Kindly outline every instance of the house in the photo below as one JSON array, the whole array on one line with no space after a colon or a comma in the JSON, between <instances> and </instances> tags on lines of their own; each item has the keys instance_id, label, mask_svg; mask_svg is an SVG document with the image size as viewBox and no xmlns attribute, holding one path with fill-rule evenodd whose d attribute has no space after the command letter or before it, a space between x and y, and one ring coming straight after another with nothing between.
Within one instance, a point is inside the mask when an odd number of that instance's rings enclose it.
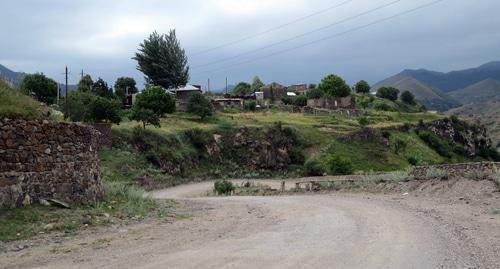
<instances>
[{"instance_id":1,"label":"house","mask_svg":"<svg viewBox=\"0 0 500 269\"><path fill-rule=\"evenodd\" d=\"M275 82L272 83L267 85L260 88L259 91L264 93L264 99L269 100L279 100L283 97L287 97L287 88L282 85Z\"/></svg>"},{"instance_id":2,"label":"house","mask_svg":"<svg viewBox=\"0 0 500 269\"><path fill-rule=\"evenodd\" d=\"M188 85L190 84L186 85L186 86L174 89L169 89L168 92L174 95L175 95L176 103L176 110L184 112L187 111L187 107L188 99L190 95L196 92L198 92L202 93L202 89L201 86L197 85Z\"/></svg>"},{"instance_id":3,"label":"house","mask_svg":"<svg viewBox=\"0 0 500 269\"><path fill-rule=\"evenodd\" d=\"M308 90L307 84L295 84L297 85L292 85L288 87L288 91L291 91L296 93L300 95L303 95L307 93L309 89Z\"/></svg>"}]
</instances>

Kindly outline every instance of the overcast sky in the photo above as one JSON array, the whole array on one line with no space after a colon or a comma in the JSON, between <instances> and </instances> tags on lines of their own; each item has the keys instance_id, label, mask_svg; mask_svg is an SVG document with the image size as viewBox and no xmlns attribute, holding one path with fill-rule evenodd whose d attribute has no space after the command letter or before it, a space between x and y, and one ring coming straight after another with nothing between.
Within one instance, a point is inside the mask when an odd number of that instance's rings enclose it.
<instances>
[{"instance_id":1,"label":"overcast sky","mask_svg":"<svg viewBox=\"0 0 500 269\"><path fill-rule=\"evenodd\" d=\"M81 69L95 78L101 77L111 83L121 76L131 76L143 83L142 74L136 70L136 63L132 58L140 43L154 30L164 34L174 28L189 57L192 84L206 85L209 77L213 88L222 88L227 75L230 85L242 81L250 81L257 74L266 83L274 81L284 84L316 83L328 73L339 74L350 83L363 79L373 83L408 68L425 68L440 71L447 71L473 67L494 60L500 60L500 15L500 0L445 0L434 5L364 28L360 27L433 1L429 0L186 0L179 1L161 0L0 0L0 63L15 71L42 72L62 83L64 66L68 66L71 72L70 83L77 83ZM260 33L315 13L319 14L251 39L202 54L197 53ZM224 62L203 67L197 67L232 57L313 31L319 28L323 30ZM312 42L332 36L337 36L320 42ZM313 44L290 50L307 43ZM336 8L330 8L341 3L346 3ZM384 5L387 7L369 12Z\"/></svg>"}]
</instances>

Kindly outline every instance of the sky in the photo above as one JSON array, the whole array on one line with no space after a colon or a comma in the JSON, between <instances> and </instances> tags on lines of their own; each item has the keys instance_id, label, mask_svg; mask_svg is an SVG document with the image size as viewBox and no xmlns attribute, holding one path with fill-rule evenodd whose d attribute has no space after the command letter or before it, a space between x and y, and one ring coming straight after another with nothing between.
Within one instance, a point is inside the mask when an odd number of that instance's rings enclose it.
<instances>
[{"instance_id":1,"label":"sky","mask_svg":"<svg viewBox=\"0 0 500 269\"><path fill-rule=\"evenodd\" d=\"M276 82L286 85L302 83L317 83L328 74L338 74L351 84L363 78L372 84L406 69L424 68L439 71L449 71L475 67L487 62L500 59L500 15L500 0L445 0L406 14L406 12L435 0L186 0L180 1L158 0L0 0L0 63L10 69L29 73L42 72L60 82L64 80L63 72L66 65L70 71L70 83L77 84L81 70L95 78L101 77L112 85L119 76L134 77L142 87L143 75L136 68L137 63L132 59L140 44L152 32L167 33L174 28L189 59L191 83L206 86L209 78L213 89L224 88L226 76L230 85L243 81L250 82L257 74L265 83Z\"/></svg>"}]
</instances>

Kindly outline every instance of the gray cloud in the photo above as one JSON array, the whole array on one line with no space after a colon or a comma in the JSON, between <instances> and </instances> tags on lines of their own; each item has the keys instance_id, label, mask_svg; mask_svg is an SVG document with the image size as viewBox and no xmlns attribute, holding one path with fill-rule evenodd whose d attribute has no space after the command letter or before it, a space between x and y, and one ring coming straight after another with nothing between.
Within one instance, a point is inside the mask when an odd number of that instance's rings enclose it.
<instances>
[{"instance_id":1,"label":"gray cloud","mask_svg":"<svg viewBox=\"0 0 500 269\"><path fill-rule=\"evenodd\" d=\"M62 72L66 64L73 73L71 81L75 83L82 68L94 77L102 77L111 83L119 76L131 76L142 81L142 74L135 70L135 62L131 59L140 42L154 30L165 32L172 28L177 29L178 36L189 54L200 51L256 33L344 1L314 0L201 0L169 1L151 0L147 1L91 0L84 1L40 0L7 1L0 2L0 10L4 11L0 19L0 63L18 71L33 72L43 72L62 82ZM316 44L264 59L214 72L203 72L261 57L331 35L342 32L432 1L403 0L387 8L299 39L221 64L192 70L192 83L205 85L208 78L218 87L222 86L227 75L231 84L242 80L249 81L255 75L259 75L265 82L276 81L286 84L305 82L317 82L328 73L338 73L352 83L360 79L365 79L374 82L405 68L426 68L441 71L471 67L493 60L497 60L500 41L500 17L496 14L500 7L500 2L495 0L446 0L438 4L407 15ZM189 60L191 66L209 63L273 43L338 21L395 0L354 0L350 3L307 20L257 38L205 54L192 56Z\"/></svg>"}]
</instances>

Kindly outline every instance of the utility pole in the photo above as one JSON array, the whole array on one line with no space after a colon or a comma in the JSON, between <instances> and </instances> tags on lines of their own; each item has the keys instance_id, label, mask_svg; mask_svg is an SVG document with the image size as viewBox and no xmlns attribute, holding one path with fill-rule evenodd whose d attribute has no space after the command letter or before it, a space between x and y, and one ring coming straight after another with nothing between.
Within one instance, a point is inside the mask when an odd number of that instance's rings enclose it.
<instances>
[{"instance_id":1,"label":"utility pole","mask_svg":"<svg viewBox=\"0 0 500 269\"><path fill-rule=\"evenodd\" d=\"M227 96L228 93L228 80L226 76L225 83L225 92Z\"/></svg>"},{"instance_id":2,"label":"utility pole","mask_svg":"<svg viewBox=\"0 0 500 269\"><path fill-rule=\"evenodd\" d=\"M65 113L64 118L67 119L69 115L68 106L68 69L66 65L65 70Z\"/></svg>"},{"instance_id":3,"label":"utility pole","mask_svg":"<svg viewBox=\"0 0 500 269\"><path fill-rule=\"evenodd\" d=\"M84 72L82 68L81 73L81 78L82 80L84 76Z\"/></svg>"},{"instance_id":4,"label":"utility pole","mask_svg":"<svg viewBox=\"0 0 500 269\"><path fill-rule=\"evenodd\" d=\"M208 92L210 92L210 79L208 79L207 88Z\"/></svg>"},{"instance_id":5,"label":"utility pole","mask_svg":"<svg viewBox=\"0 0 500 269\"><path fill-rule=\"evenodd\" d=\"M57 86L58 86L57 91L57 105L60 105L60 84L58 81Z\"/></svg>"}]
</instances>

